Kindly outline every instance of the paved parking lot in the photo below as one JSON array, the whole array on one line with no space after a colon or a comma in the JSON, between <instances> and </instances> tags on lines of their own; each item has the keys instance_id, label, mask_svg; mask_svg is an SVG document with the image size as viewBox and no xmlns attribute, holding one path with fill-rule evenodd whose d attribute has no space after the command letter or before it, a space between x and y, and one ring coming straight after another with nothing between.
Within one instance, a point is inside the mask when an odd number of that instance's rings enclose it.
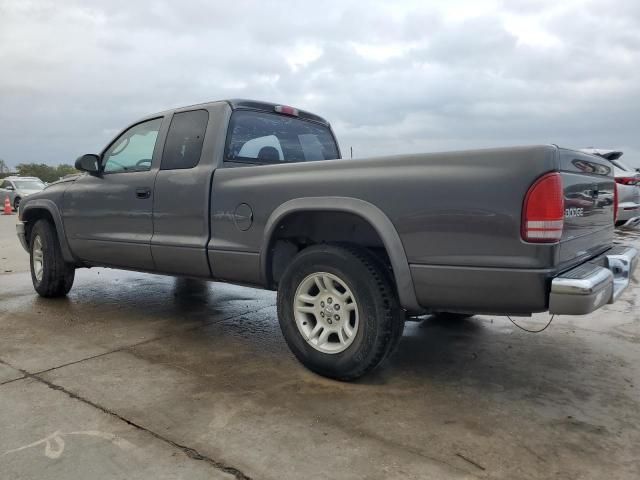
<instances>
[{"instance_id":1,"label":"paved parking lot","mask_svg":"<svg viewBox=\"0 0 640 480\"><path fill-rule=\"evenodd\" d=\"M340 479L375 478L640 479L640 311L637 306L640 288L636 282L618 303L586 317L558 317L543 334L526 334L501 317L479 316L457 324L430 317L408 324L398 352L377 372L352 385L331 381L307 372L288 351L277 326L274 293L239 287L104 269L79 270L73 290L67 299L49 300L38 298L31 287L27 258L14 237L14 217L0 217L0 301L0 477L4 479L168 478ZM546 314L521 321L531 329L545 323ZM640 245L640 234L624 233L626 240Z\"/></svg>"}]
</instances>

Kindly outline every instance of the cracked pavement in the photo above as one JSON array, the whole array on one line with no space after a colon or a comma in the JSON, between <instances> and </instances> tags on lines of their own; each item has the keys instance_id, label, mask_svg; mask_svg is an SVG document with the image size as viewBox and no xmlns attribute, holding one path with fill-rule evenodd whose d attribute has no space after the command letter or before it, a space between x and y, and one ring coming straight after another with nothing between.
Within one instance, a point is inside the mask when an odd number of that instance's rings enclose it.
<instances>
[{"instance_id":1,"label":"cracked pavement","mask_svg":"<svg viewBox=\"0 0 640 480\"><path fill-rule=\"evenodd\" d=\"M14 217L0 217L0 263L0 295L0 477L10 479L201 478L306 479L467 478L532 479L563 478L626 479L640 477L640 351L640 311L637 304L640 287L636 281L617 303L585 317L558 317L544 333L530 335L515 328L504 317L480 316L454 323L431 317L408 323L398 351L375 373L352 385L328 380L306 371L289 353L278 329L274 293L222 284L104 269L78 270L74 287L67 299L47 300L37 297L31 286L27 256L13 235ZM547 315L537 315L530 319L514 319L530 329L545 325ZM620 238L640 246L640 233L623 231Z\"/></svg>"}]
</instances>

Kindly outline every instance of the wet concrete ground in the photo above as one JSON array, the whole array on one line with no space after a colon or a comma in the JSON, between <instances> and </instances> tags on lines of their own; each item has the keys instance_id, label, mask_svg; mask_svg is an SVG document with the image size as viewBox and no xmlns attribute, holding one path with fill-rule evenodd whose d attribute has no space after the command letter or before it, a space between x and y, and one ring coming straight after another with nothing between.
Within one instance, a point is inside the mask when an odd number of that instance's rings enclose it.
<instances>
[{"instance_id":1,"label":"wet concrete ground","mask_svg":"<svg viewBox=\"0 0 640 480\"><path fill-rule=\"evenodd\" d=\"M331 381L307 372L288 351L277 326L274 293L239 287L104 269L78 270L74 288L67 299L47 300L35 296L27 270L26 255L11 237L0 234L0 257L12 258L12 272L0 275L0 479L163 478L348 479L367 478L635 479L640 477L640 310L636 307L640 286L635 282L618 303L586 317L557 317L549 329L537 335L521 332L502 317L479 316L457 323L430 317L408 324L398 352L373 374L352 385ZM519 321L531 329L545 324L545 315ZM625 233L626 241L640 245L640 234ZM14 216L0 221L1 229L13 228Z\"/></svg>"}]
</instances>

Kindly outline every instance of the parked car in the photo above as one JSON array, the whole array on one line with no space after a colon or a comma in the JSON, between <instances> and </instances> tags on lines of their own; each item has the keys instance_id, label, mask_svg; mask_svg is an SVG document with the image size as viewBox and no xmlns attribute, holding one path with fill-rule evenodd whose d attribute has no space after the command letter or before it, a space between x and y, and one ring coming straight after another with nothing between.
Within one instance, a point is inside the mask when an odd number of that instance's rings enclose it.
<instances>
[{"instance_id":1,"label":"parked car","mask_svg":"<svg viewBox=\"0 0 640 480\"><path fill-rule=\"evenodd\" d=\"M584 152L599 156L608 160L613 165L615 180L617 184L618 208L616 226L634 227L640 224L640 174L637 170L630 167L619 159L623 155L622 151L599 149L583 149Z\"/></svg>"},{"instance_id":2,"label":"parked car","mask_svg":"<svg viewBox=\"0 0 640 480\"><path fill-rule=\"evenodd\" d=\"M603 158L550 145L343 160L329 123L317 115L287 106L231 99L152 114L127 127L99 154L87 154L77 159L76 168L88 174L60 181L23 201L16 233L29 254L34 288L44 298L65 295L72 286L76 267L104 266L245 284L278 291L278 318L285 340L297 358L311 370L336 379L352 380L374 369L393 351L401 337L406 316L437 312L527 315L536 312L583 315L615 301L628 284L639 253L633 247L613 245L614 181L610 164ZM565 197L577 199L579 205L565 207Z\"/></svg>"},{"instance_id":3,"label":"parked car","mask_svg":"<svg viewBox=\"0 0 640 480\"><path fill-rule=\"evenodd\" d=\"M17 211L19 207L21 200L30 195L41 191L45 188L45 184L37 177L26 177L15 176L4 178L0 183L0 200L4 201L7 196L8 196L13 209Z\"/></svg>"}]
</instances>

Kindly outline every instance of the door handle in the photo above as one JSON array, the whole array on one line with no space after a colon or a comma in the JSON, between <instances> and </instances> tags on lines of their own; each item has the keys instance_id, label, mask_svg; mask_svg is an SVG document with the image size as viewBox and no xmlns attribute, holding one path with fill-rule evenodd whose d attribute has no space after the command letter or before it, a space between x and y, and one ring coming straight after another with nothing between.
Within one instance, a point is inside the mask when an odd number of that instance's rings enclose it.
<instances>
[{"instance_id":1,"label":"door handle","mask_svg":"<svg viewBox=\"0 0 640 480\"><path fill-rule=\"evenodd\" d=\"M151 189L147 187L139 187L141 188L136 188L136 197L140 199L147 199L150 197L151 193Z\"/></svg>"}]
</instances>

